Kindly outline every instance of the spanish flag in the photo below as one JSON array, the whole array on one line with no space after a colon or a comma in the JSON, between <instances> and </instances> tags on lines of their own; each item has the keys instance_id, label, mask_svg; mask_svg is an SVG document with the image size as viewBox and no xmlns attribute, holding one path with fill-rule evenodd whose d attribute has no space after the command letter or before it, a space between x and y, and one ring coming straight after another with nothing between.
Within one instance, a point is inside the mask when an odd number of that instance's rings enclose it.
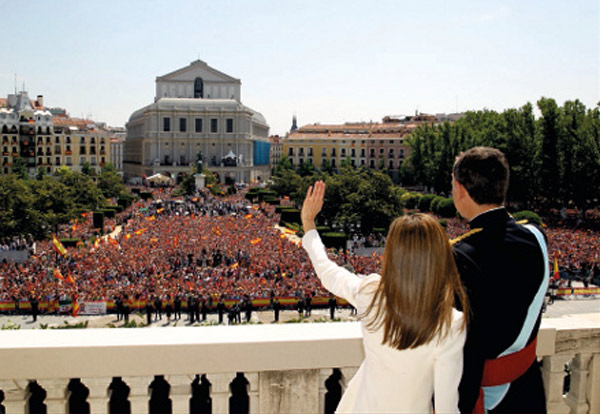
<instances>
[{"instance_id":1,"label":"spanish flag","mask_svg":"<svg viewBox=\"0 0 600 414\"><path fill-rule=\"evenodd\" d=\"M75 293L72 298L72 316L77 317L79 312L80 308L78 301L77 295Z\"/></svg>"},{"instance_id":2,"label":"spanish flag","mask_svg":"<svg viewBox=\"0 0 600 414\"><path fill-rule=\"evenodd\" d=\"M252 240L250 240L250 244L255 245L261 242L263 240L260 238L256 238Z\"/></svg>"},{"instance_id":3,"label":"spanish flag","mask_svg":"<svg viewBox=\"0 0 600 414\"><path fill-rule=\"evenodd\" d=\"M251 213L246 215L243 217L246 219L248 219L252 218L253 215Z\"/></svg>"},{"instance_id":4,"label":"spanish flag","mask_svg":"<svg viewBox=\"0 0 600 414\"><path fill-rule=\"evenodd\" d=\"M239 263L237 262L232 265L231 266L232 269L234 269L238 267L239 265Z\"/></svg>"},{"instance_id":5,"label":"spanish flag","mask_svg":"<svg viewBox=\"0 0 600 414\"><path fill-rule=\"evenodd\" d=\"M554 259L554 273L553 280L557 280L560 279L559 269L558 266L556 253L555 252Z\"/></svg>"},{"instance_id":6,"label":"spanish flag","mask_svg":"<svg viewBox=\"0 0 600 414\"><path fill-rule=\"evenodd\" d=\"M96 238L96 240L94 242L94 248L98 248L98 247L100 244L100 238Z\"/></svg>"},{"instance_id":7,"label":"spanish flag","mask_svg":"<svg viewBox=\"0 0 600 414\"><path fill-rule=\"evenodd\" d=\"M178 238L176 235L173 240L173 247L177 247L178 245Z\"/></svg>"},{"instance_id":8,"label":"spanish flag","mask_svg":"<svg viewBox=\"0 0 600 414\"><path fill-rule=\"evenodd\" d=\"M75 280L70 272L69 271L67 279L70 283L75 284Z\"/></svg>"},{"instance_id":9,"label":"spanish flag","mask_svg":"<svg viewBox=\"0 0 600 414\"><path fill-rule=\"evenodd\" d=\"M157 211L157 215L158 214L162 213L164 210L164 208L159 208L161 209L157 209L156 213Z\"/></svg>"},{"instance_id":10,"label":"spanish flag","mask_svg":"<svg viewBox=\"0 0 600 414\"><path fill-rule=\"evenodd\" d=\"M58 253L64 256L66 254L66 250L65 248L59 240L53 235L53 245L55 249L56 249Z\"/></svg>"},{"instance_id":11,"label":"spanish flag","mask_svg":"<svg viewBox=\"0 0 600 414\"><path fill-rule=\"evenodd\" d=\"M148 221L153 221L155 220L155 216L153 215L149 217L144 218Z\"/></svg>"},{"instance_id":12,"label":"spanish flag","mask_svg":"<svg viewBox=\"0 0 600 414\"><path fill-rule=\"evenodd\" d=\"M126 234L125 237L126 240L129 240L131 238L131 234Z\"/></svg>"},{"instance_id":13,"label":"spanish flag","mask_svg":"<svg viewBox=\"0 0 600 414\"><path fill-rule=\"evenodd\" d=\"M63 276L58 268L55 268L53 272L54 277L62 281L64 281L64 277Z\"/></svg>"},{"instance_id":14,"label":"spanish flag","mask_svg":"<svg viewBox=\"0 0 600 414\"><path fill-rule=\"evenodd\" d=\"M144 233L144 232L148 230L145 228L143 228L135 232L136 235L140 235Z\"/></svg>"},{"instance_id":15,"label":"spanish flag","mask_svg":"<svg viewBox=\"0 0 600 414\"><path fill-rule=\"evenodd\" d=\"M118 241L113 238L109 236L108 239L109 244L117 246L119 246L119 245Z\"/></svg>"}]
</instances>

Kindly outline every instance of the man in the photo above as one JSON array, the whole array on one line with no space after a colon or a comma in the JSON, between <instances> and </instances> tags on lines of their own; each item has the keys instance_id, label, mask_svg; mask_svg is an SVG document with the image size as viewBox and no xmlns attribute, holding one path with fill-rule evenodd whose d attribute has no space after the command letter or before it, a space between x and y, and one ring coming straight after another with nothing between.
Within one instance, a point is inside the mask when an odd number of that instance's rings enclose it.
<instances>
[{"instance_id":1,"label":"man","mask_svg":"<svg viewBox=\"0 0 600 414\"><path fill-rule=\"evenodd\" d=\"M544 391L539 365L535 357L535 343L541 319L541 311L549 275L545 236L534 226L523 226L515 222L503 206L508 186L509 170L504 154L494 148L476 147L459 156L453 168L452 191L454 203L459 213L470 221L471 231L455 240L454 248L458 269L469 298L472 316L464 349L464 368L459 389L459 407L461 412L483 412L483 403L490 412L542 413L546 411ZM498 286L511 286L511 296L509 302ZM500 378L498 364L509 371L508 380Z\"/></svg>"},{"instance_id":2,"label":"man","mask_svg":"<svg viewBox=\"0 0 600 414\"><path fill-rule=\"evenodd\" d=\"M337 305L337 300L336 300L334 295L332 294L330 294L330 298L329 299L328 304L330 315L330 319L333 320L334 320L335 316L335 312Z\"/></svg>"},{"instance_id":3,"label":"man","mask_svg":"<svg viewBox=\"0 0 600 414\"><path fill-rule=\"evenodd\" d=\"M279 298L275 298L273 304L274 317L274 321L273 322L277 323L279 320L279 314L281 309L281 305L278 299Z\"/></svg>"}]
</instances>

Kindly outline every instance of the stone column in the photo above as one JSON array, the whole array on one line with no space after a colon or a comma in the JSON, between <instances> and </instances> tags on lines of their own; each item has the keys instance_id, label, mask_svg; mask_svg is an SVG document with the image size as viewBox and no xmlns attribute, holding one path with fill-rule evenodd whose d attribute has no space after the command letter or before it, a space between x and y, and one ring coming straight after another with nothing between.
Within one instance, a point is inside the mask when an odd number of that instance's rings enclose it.
<instances>
[{"instance_id":1,"label":"stone column","mask_svg":"<svg viewBox=\"0 0 600 414\"><path fill-rule=\"evenodd\" d=\"M27 389L29 382L28 380L0 380L0 388L4 393L4 400L2 404L5 408L7 413L23 414L27 414L27 400L29 396Z\"/></svg>"},{"instance_id":2,"label":"stone column","mask_svg":"<svg viewBox=\"0 0 600 414\"><path fill-rule=\"evenodd\" d=\"M58 378L60 379L51 379L37 380L38 384L46 391L46 399L43 401L47 408L47 413L67 413L68 401L68 395L70 394L67 389L70 379Z\"/></svg>"},{"instance_id":3,"label":"stone column","mask_svg":"<svg viewBox=\"0 0 600 414\"><path fill-rule=\"evenodd\" d=\"M600 392L597 391L600 390L600 353L594 354L589 366L589 372L587 388L587 398L590 406L588 411L591 413L600 413Z\"/></svg>"},{"instance_id":4,"label":"stone column","mask_svg":"<svg viewBox=\"0 0 600 414\"><path fill-rule=\"evenodd\" d=\"M572 356L568 355L552 355L543 357L542 371L546 400L546 406L548 414L566 414L570 412L569 407L565 404L565 400L563 396L563 389L565 373L564 368L565 364L571 360Z\"/></svg>"},{"instance_id":5,"label":"stone column","mask_svg":"<svg viewBox=\"0 0 600 414\"><path fill-rule=\"evenodd\" d=\"M249 383L248 389L249 401L249 414L257 414L263 412L260 408L259 391L259 372L253 373L244 373L245 376Z\"/></svg>"},{"instance_id":6,"label":"stone column","mask_svg":"<svg viewBox=\"0 0 600 414\"><path fill-rule=\"evenodd\" d=\"M329 377L332 373L332 368L319 369L318 388L318 413L324 413L325 407L325 394L327 393L327 389L325 386L325 382Z\"/></svg>"},{"instance_id":7,"label":"stone column","mask_svg":"<svg viewBox=\"0 0 600 414\"><path fill-rule=\"evenodd\" d=\"M211 385L212 413L229 413L229 404L230 390L229 385L236 375L235 371L227 373L223 373L207 375L207 378Z\"/></svg>"},{"instance_id":8,"label":"stone column","mask_svg":"<svg viewBox=\"0 0 600 414\"><path fill-rule=\"evenodd\" d=\"M154 376L144 376L142 377L122 377L122 381L128 385L130 389L129 397L128 399L130 403L132 413L149 413L149 402L150 394L149 385L154 380Z\"/></svg>"},{"instance_id":9,"label":"stone column","mask_svg":"<svg viewBox=\"0 0 600 414\"><path fill-rule=\"evenodd\" d=\"M191 384L193 380L193 376L183 375L171 375L165 376L165 380L170 384L170 398L172 402L172 413L188 413L190 409L191 389Z\"/></svg>"},{"instance_id":10,"label":"stone column","mask_svg":"<svg viewBox=\"0 0 600 414\"><path fill-rule=\"evenodd\" d=\"M588 368L592 357L592 353L582 353L576 355L571 364L571 375L570 390L566 398L566 403L571 409L571 414L581 414L588 413L589 406L586 397L588 374L589 373Z\"/></svg>"},{"instance_id":11,"label":"stone column","mask_svg":"<svg viewBox=\"0 0 600 414\"><path fill-rule=\"evenodd\" d=\"M109 376L104 378L81 378L81 383L89 389L89 395L87 400L90 406L90 412L95 414L108 413L109 411L109 392L108 388L112 380Z\"/></svg>"}]
</instances>

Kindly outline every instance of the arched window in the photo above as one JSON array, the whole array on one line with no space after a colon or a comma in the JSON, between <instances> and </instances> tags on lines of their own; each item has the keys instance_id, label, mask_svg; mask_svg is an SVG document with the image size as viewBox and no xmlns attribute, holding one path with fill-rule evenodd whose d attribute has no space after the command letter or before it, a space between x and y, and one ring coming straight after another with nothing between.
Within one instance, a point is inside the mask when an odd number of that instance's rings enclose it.
<instances>
[{"instance_id":1,"label":"arched window","mask_svg":"<svg viewBox=\"0 0 600 414\"><path fill-rule=\"evenodd\" d=\"M194 98L203 98L203 79L199 77L195 79L194 84Z\"/></svg>"}]
</instances>

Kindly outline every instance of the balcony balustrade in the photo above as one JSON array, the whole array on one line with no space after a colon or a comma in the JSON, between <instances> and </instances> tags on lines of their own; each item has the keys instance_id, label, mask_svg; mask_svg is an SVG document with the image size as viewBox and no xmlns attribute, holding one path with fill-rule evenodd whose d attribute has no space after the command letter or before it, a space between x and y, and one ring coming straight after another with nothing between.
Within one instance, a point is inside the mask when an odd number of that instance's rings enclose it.
<instances>
[{"instance_id":1,"label":"balcony balustrade","mask_svg":"<svg viewBox=\"0 0 600 414\"><path fill-rule=\"evenodd\" d=\"M187 413L202 393L204 402L210 398L213 413L230 413L230 404L247 404L249 413L324 413L325 402L334 392L330 385L338 380L332 374L336 368L342 390L356 371L364 355L359 322L327 323L127 329L45 330L4 331L0 345L0 388L4 393L3 405L8 413L24 413L44 402L48 413L65 413L86 398L92 413L109 413L111 407L127 398L132 413L147 413L153 404L170 404L173 413ZM596 314L544 320L538 339L537 356L542 361L548 413L600 413L600 316ZM564 395L566 366L570 369L569 389ZM129 388L128 397L116 391L123 383Z\"/></svg>"}]
</instances>

